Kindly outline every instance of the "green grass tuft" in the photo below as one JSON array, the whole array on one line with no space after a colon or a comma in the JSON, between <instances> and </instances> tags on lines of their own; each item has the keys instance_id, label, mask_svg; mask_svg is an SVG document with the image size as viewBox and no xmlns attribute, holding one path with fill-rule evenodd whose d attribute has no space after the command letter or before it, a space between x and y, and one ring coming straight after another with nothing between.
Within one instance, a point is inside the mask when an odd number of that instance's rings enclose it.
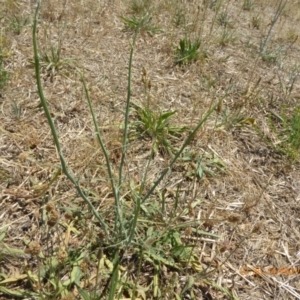
<instances>
[{"instance_id":1,"label":"green grass tuft","mask_svg":"<svg viewBox=\"0 0 300 300\"><path fill-rule=\"evenodd\" d=\"M201 56L200 55L199 49L201 44L200 41L198 41L192 42L191 40L187 39L181 39L179 43L179 46L175 48L175 62L178 64L188 64L198 60L197 59ZM203 54L204 58L206 55L204 52Z\"/></svg>"}]
</instances>

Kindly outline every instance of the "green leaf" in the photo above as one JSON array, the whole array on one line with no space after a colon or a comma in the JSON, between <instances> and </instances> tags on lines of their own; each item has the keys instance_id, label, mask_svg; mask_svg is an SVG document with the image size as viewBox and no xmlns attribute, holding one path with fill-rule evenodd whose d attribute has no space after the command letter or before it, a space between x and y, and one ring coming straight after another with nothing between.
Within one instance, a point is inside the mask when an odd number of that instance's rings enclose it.
<instances>
[{"instance_id":1,"label":"green leaf","mask_svg":"<svg viewBox=\"0 0 300 300\"><path fill-rule=\"evenodd\" d=\"M22 274L12 277L10 277L0 282L0 284L2 284L14 282L21 280L22 280L28 277L28 275L26 274Z\"/></svg>"},{"instance_id":2,"label":"green leaf","mask_svg":"<svg viewBox=\"0 0 300 300\"><path fill-rule=\"evenodd\" d=\"M183 289L181 293L181 297L182 296L184 295L186 291L190 290L193 286L195 281L193 277L191 276L189 276L188 281Z\"/></svg>"},{"instance_id":3,"label":"green leaf","mask_svg":"<svg viewBox=\"0 0 300 300\"><path fill-rule=\"evenodd\" d=\"M145 254L148 254L152 259L156 261L161 262L166 265L174 268L178 270L179 270L179 268L173 261L169 260L166 259L161 256L151 252L152 251L146 251ZM153 261L149 260L149 261L153 263Z\"/></svg>"},{"instance_id":4,"label":"green leaf","mask_svg":"<svg viewBox=\"0 0 300 300\"><path fill-rule=\"evenodd\" d=\"M71 283L79 283L82 275L83 274L79 266L73 266L71 274Z\"/></svg>"},{"instance_id":5,"label":"green leaf","mask_svg":"<svg viewBox=\"0 0 300 300\"><path fill-rule=\"evenodd\" d=\"M9 289L3 286L0 286L0 292L6 295L8 295L16 297L21 297L19 298L24 299L30 296L36 295L35 293L31 293L25 292L26 291L20 289L16 290Z\"/></svg>"},{"instance_id":6,"label":"green leaf","mask_svg":"<svg viewBox=\"0 0 300 300\"><path fill-rule=\"evenodd\" d=\"M119 281L119 271L120 261L120 257L118 252L116 252L115 255L113 263L113 267L110 284L109 295L108 299L110 300L114 300L116 291Z\"/></svg>"},{"instance_id":7,"label":"green leaf","mask_svg":"<svg viewBox=\"0 0 300 300\"><path fill-rule=\"evenodd\" d=\"M203 178L204 173L203 170L201 163L199 163L198 166L197 171L197 175L200 177L198 178Z\"/></svg>"},{"instance_id":8,"label":"green leaf","mask_svg":"<svg viewBox=\"0 0 300 300\"><path fill-rule=\"evenodd\" d=\"M167 119L168 119L178 111L169 111L171 112L166 112L161 114L160 117L160 118L164 120Z\"/></svg>"},{"instance_id":9,"label":"green leaf","mask_svg":"<svg viewBox=\"0 0 300 300\"><path fill-rule=\"evenodd\" d=\"M82 296L84 300L91 300L91 298L89 294L80 287L80 285L75 282L75 284L78 290L80 295Z\"/></svg>"},{"instance_id":10,"label":"green leaf","mask_svg":"<svg viewBox=\"0 0 300 300\"><path fill-rule=\"evenodd\" d=\"M182 262L187 262L190 260L193 253L193 250L194 246L182 245L178 245L180 246L173 247L171 250L172 255L178 259Z\"/></svg>"},{"instance_id":11,"label":"green leaf","mask_svg":"<svg viewBox=\"0 0 300 300\"><path fill-rule=\"evenodd\" d=\"M2 242L5 237L7 228L9 227L5 226L4 227L2 231L1 229L0 236L0 242Z\"/></svg>"}]
</instances>

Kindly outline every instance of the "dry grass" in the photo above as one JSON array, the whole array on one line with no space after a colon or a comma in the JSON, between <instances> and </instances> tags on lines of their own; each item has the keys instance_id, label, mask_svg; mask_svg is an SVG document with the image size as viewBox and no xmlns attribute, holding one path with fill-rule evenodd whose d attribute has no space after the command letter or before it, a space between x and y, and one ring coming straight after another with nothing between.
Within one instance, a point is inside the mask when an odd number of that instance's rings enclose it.
<instances>
[{"instance_id":1,"label":"dry grass","mask_svg":"<svg viewBox=\"0 0 300 300\"><path fill-rule=\"evenodd\" d=\"M276 116L285 114L288 121L299 106L300 88L297 71L300 46L298 39L299 1L288 2L274 27L266 48L266 56L258 57L260 44L268 32L270 21L280 1L255 1L249 10L243 8L243 2L217 1L153 1L150 6L151 22L162 30L150 34L142 30L136 45L132 69L132 101L151 108L155 112L178 111L171 119L172 125L192 129L214 102L223 99L217 110L201 128L187 149L191 159L178 161L141 210L136 233L136 245L127 248L121 262L120 278L124 287L117 286L118 299L129 299L134 289L138 299L178 299L300 299L299 270L299 218L300 184L299 151L286 143L286 126ZM83 200L78 196L74 187L60 171L60 163L44 113L39 104L33 65L32 30L34 3L0 0L2 12L0 43L4 67L9 73L9 82L0 92L0 244L0 299L28 298L32 292L39 299L81 299L74 281L94 299L106 298L113 257L109 237L105 236ZM113 196L109 183L104 156L95 138L94 129L77 68L83 71L103 137L109 151L114 176L117 177L121 154L124 112L126 99L128 62L132 32L124 31L125 25L120 17L139 16L144 9L150 9L147 1L111 1L54 1L42 3L38 34L40 51L45 52L61 44L60 59L54 70L43 64L42 75L44 92L59 135L66 161L95 207L110 225L115 217ZM136 200L134 192L139 190L145 166L150 156L152 144L150 138L132 136L128 149L123 180L123 212L125 217L131 214ZM183 38L201 39L200 50L207 55L190 64L179 66L175 64L174 49ZM161 149L150 160L145 190L148 190L170 161L169 153ZM227 14L230 25L225 28L235 37L224 42L224 24L217 21L221 12ZM299 271L292 274L268 274L266 267L283 268L297 267ZM189 253L189 259L173 252L171 242L178 235L181 239L178 248ZM20 20L29 19L18 35L15 29L15 15ZM175 148L180 146L188 133L184 133L172 144ZM161 260L149 254L154 249ZM131 113L130 122L136 121L137 116ZM130 126L130 137L135 129Z\"/></svg>"}]
</instances>

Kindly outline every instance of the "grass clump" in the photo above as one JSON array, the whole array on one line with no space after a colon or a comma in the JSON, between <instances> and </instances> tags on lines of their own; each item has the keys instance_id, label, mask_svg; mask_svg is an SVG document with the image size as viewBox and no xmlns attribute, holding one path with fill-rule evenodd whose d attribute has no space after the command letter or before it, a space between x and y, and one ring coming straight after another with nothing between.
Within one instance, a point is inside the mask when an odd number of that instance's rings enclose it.
<instances>
[{"instance_id":1,"label":"grass clump","mask_svg":"<svg viewBox=\"0 0 300 300\"><path fill-rule=\"evenodd\" d=\"M131 0L129 3L129 7L132 14L137 15L141 15L146 13L150 10L152 2L151 0Z\"/></svg>"},{"instance_id":2,"label":"grass clump","mask_svg":"<svg viewBox=\"0 0 300 300\"><path fill-rule=\"evenodd\" d=\"M49 73L52 77L66 66L70 66L71 62L75 60L68 58L62 58L61 55L61 44L60 42L57 46L51 45L51 46L48 50L44 51L41 55L41 66L45 71Z\"/></svg>"},{"instance_id":3,"label":"grass clump","mask_svg":"<svg viewBox=\"0 0 300 300\"><path fill-rule=\"evenodd\" d=\"M232 28L233 26L233 24L229 15L226 11L220 13L217 19L218 24L221 26L228 28Z\"/></svg>"},{"instance_id":4,"label":"grass clump","mask_svg":"<svg viewBox=\"0 0 300 300\"><path fill-rule=\"evenodd\" d=\"M174 150L175 150L172 145L172 141L177 140L186 129L185 127L178 127L170 125L171 118L177 111L159 112L158 113L148 108L144 107L134 103L134 111L138 118L138 120L133 123L132 126L138 132L140 137L146 136L152 139L152 150L154 154L159 151L162 153L166 152L173 156Z\"/></svg>"},{"instance_id":5,"label":"grass clump","mask_svg":"<svg viewBox=\"0 0 300 300\"><path fill-rule=\"evenodd\" d=\"M14 15L12 19L10 21L10 25L9 27L15 34L20 35L22 31L23 28L29 23L29 19L28 17L26 18L15 15Z\"/></svg>"},{"instance_id":6,"label":"grass clump","mask_svg":"<svg viewBox=\"0 0 300 300\"><path fill-rule=\"evenodd\" d=\"M252 27L258 30L259 29L260 29L262 22L261 17L258 15L254 16L253 16L251 20Z\"/></svg>"},{"instance_id":7,"label":"grass clump","mask_svg":"<svg viewBox=\"0 0 300 300\"><path fill-rule=\"evenodd\" d=\"M263 61L269 65L274 64L275 64L279 61L282 56L283 49L281 47L277 47L272 49L270 48L262 52L261 57Z\"/></svg>"},{"instance_id":8,"label":"grass clump","mask_svg":"<svg viewBox=\"0 0 300 300\"><path fill-rule=\"evenodd\" d=\"M277 138L281 141L279 143L273 144L273 147L280 152L285 155L293 162L297 160L299 156L300 146L300 109L298 106L291 115L287 113L286 108L283 108L281 114L277 114L276 112L272 112L272 116L269 118L271 127L276 134ZM279 124L279 130L277 128Z\"/></svg>"},{"instance_id":9,"label":"grass clump","mask_svg":"<svg viewBox=\"0 0 300 300\"><path fill-rule=\"evenodd\" d=\"M236 37L232 31L226 28L224 28L221 33L219 39L219 44L224 47L229 45L230 44L234 43L236 39Z\"/></svg>"},{"instance_id":10,"label":"grass clump","mask_svg":"<svg viewBox=\"0 0 300 300\"><path fill-rule=\"evenodd\" d=\"M300 107L297 107L292 116L291 120L288 125L288 129L287 134L288 138L287 139L288 142L295 151L298 151L300 148Z\"/></svg>"},{"instance_id":11,"label":"grass clump","mask_svg":"<svg viewBox=\"0 0 300 300\"><path fill-rule=\"evenodd\" d=\"M206 53L200 53L199 48L201 44L200 41L197 41L193 42L189 39L181 39L178 47L175 47L175 62L180 65L185 64L189 64L198 60L200 56L200 54L204 57L206 57Z\"/></svg>"},{"instance_id":12,"label":"grass clump","mask_svg":"<svg viewBox=\"0 0 300 300\"><path fill-rule=\"evenodd\" d=\"M15 99L11 105L11 110L13 117L17 120L19 120L21 117L22 113L22 109L21 105L16 102L16 101Z\"/></svg>"},{"instance_id":13,"label":"grass clump","mask_svg":"<svg viewBox=\"0 0 300 300\"><path fill-rule=\"evenodd\" d=\"M248 11L252 11L254 8L254 1L252 0L244 0L243 3L242 8L244 9L242 10Z\"/></svg>"},{"instance_id":14,"label":"grass clump","mask_svg":"<svg viewBox=\"0 0 300 300\"><path fill-rule=\"evenodd\" d=\"M9 78L9 72L5 69L3 63L4 65L4 57L2 49L0 49L0 92L7 84L7 82Z\"/></svg>"},{"instance_id":15,"label":"grass clump","mask_svg":"<svg viewBox=\"0 0 300 300\"><path fill-rule=\"evenodd\" d=\"M187 21L186 18L186 13L184 9L182 8L177 8L177 11L176 9L172 22L173 20L173 24L177 27L185 25Z\"/></svg>"},{"instance_id":16,"label":"grass clump","mask_svg":"<svg viewBox=\"0 0 300 300\"><path fill-rule=\"evenodd\" d=\"M181 159L184 162L188 163L187 168L186 166L187 171L186 176L191 179L195 177L201 179L206 176L210 177L214 177L218 174L226 174L226 165L217 154L213 152L211 153L204 151L200 151L197 154L195 151L187 149L183 155Z\"/></svg>"},{"instance_id":17,"label":"grass clump","mask_svg":"<svg viewBox=\"0 0 300 300\"><path fill-rule=\"evenodd\" d=\"M242 106L241 108L231 110L227 108L222 109L219 113L220 122L218 122L217 126L221 128L225 128L227 130L233 128L241 128L248 124L255 125L256 123L255 118L246 115L245 110Z\"/></svg>"}]
</instances>

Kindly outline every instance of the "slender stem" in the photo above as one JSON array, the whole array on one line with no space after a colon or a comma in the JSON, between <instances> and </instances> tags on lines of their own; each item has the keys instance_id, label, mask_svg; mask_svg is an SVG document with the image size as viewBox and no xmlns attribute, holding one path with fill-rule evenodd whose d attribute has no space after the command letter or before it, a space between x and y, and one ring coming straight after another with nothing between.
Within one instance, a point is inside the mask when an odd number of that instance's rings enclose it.
<instances>
[{"instance_id":1,"label":"slender stem","mask_svg":"<svg viewBox=\"0 0 300 300\"><path fill-rule=\"evenodd\" d=\"M129 124L129 112L131 96L131 88L132 66L134 49L136 42L140 29L140 27L143 21L143 19L142 19L136 28L133 40L131 47L129 62L128 71L127 96L126 103L124 123L124 130L122 146L122 153L121 160L119 168L119 181L116 195L116 199L120 202L121 193L123 180L124 180L123 171L123 169L125 161L127 149L128 130ZM132 229L132 226L130 232L131 230L129 241L131 241L132 237L132 232L134 232L136 222L133 222L132 225L134 226ZM117 227L117 222L121 222L120 226L123 227L123 223L121 219L117 220L116 221L116 225ZM135 210L135 215L134 219L136 219L138 214L139 210ZM116 206L119 206L119 204L116 203Z\"/></svg>"},{"instance_id":2,"label":"slender stem","mask_svg":"<svg viewBox=\"0 0 300 300\"><path fill-rule=\"evenodd\" d=\"M272 30L279 17L285 6L287 2L287 0L286 1L280 0L280 1L277 8L276 12L271 22L271 24L268 32L265 38L260 47L260 55L264 52L266 45L270 37L271 33Z\"/></svg>"},{"instance_id":3,"label":"slender stem","mask_svg":"<svg viewBox=\"0 0 300 300\"><path fill-rule=\"evenodd\" d=\"M67 177L74 185L78 193L81 197L88 205L91 210L101 225L108 238L108 231L107 226L102 217L98 213L95 208L85 194L78 183L73 176L69 173L66 161L65 161L55 126L50 113L47 102L44 96L41 81L40 70L40 66L37 42L37 25L40 6L40 1L37 1L37 5L35 15L33 27L33 42L34 54L35 70L38 92L41 102L44 111L49 125L51 130L52 135L58 152L63 173L67 176Z\"/></svg>"},{"instance_id":4,"label":"slender stem","mask_svg":"<svg viewBox=\"0 0 300 300\"><path fill-rule=\"evenodd\" d=\"M142 19L136 29L131 47L129 62L128 75L127 93L126 106L125 112L124 129L122 148L122 153L120 165L119 170L119 180L118 191L120 197L120 192L123 179L123 169L125 161L126 156L127 146L129 118L129 112L131 96L131 84L132 66L134 49L136 42L136 41L143 19Z\"/></svg>"},{"instance_id":5,"label":"slender stem","mask_svg":"<svg viewBox=\"0 0 300 300\"><path fill-rule=\"evenodd\" d=\"M118 228L117 223L119 221L120 225L121 234L124 232L123 229L122 215L120 207L119 195L114 180L107 150L102 139L98 124L96 118L92 104L90 99L88 90L83 76L81 72L80 75L83 83L83 85L88 103L92 117L96 133L97 138L105 157L107 170L108 172L110 183L112 188L113 194L115 201L115 208L117 217L116 220L116 228L117 226Z\"/></svg>"}]
</instances>

